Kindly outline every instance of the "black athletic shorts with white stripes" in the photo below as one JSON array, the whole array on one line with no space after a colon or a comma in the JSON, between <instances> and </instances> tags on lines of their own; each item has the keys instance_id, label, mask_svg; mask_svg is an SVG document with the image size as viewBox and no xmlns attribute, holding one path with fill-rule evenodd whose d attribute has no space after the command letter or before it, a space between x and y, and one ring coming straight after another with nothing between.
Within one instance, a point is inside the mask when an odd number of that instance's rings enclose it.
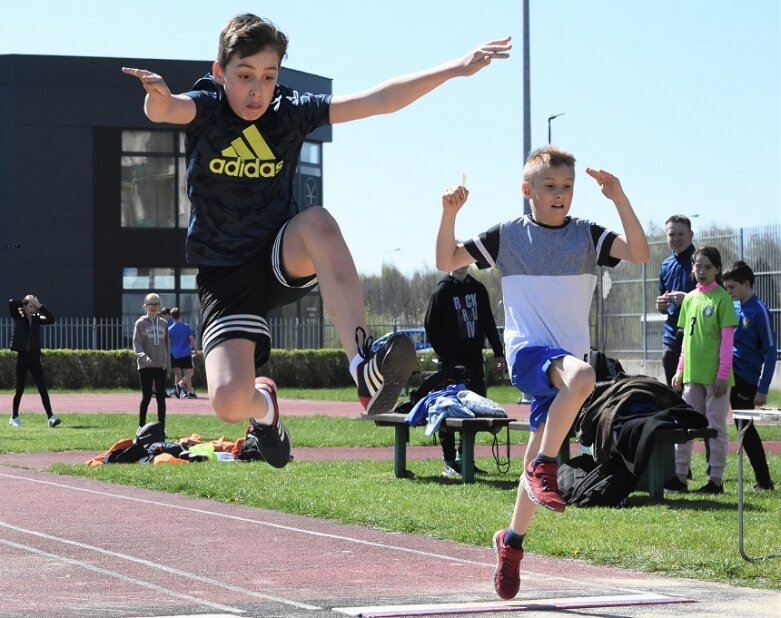
<instances>
[{"instance_id":1,"label":"black athletic shorts with white stripes","mask_svg":"<svg viewBox=\"0 0 781 618\"><path fill-rule=\"evenodd\" d=\"M279 231L272 242L253 259L236 266L199 266L197 280L202 316L202 341L204 357L217 345L229 339L237 338L246 339L256 342L255 359L256 368L265 363L269 358L271 343L266 317L272 309L291 303L303 297L317 282L316 276L292 281L286 280L281 267L281 247L286 223Z\"/></svg>"}]
</instances>

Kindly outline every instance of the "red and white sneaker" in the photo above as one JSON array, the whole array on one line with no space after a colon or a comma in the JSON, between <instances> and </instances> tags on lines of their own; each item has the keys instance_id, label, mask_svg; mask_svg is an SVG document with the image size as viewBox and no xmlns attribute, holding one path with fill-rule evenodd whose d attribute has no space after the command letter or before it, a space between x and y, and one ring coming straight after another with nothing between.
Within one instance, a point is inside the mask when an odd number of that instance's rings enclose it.
<instances>
[{"instance_id":1,"label":"red and white sneaker","mask_svg":"<svg viewBox=\"0 0 781 618\"><path fill-rule=\"evenodd\" d=\"M497 565L493 575L493 581L497 595L504 600L509 600L514 598L518 593L520 586L520 562L523 558L524 554L523 549L515 549L505 544L504 537L507 529L503 529L496 532L493 537L492 544L497 556Z\"/></svg>"},{"instance_id":2,"label":"red and white sneaker","mask_svg":"<svg viewBox=\"0 0 781 618\"><path fill-rule=\"evenodd\" d=\"M558 486L557 477L559 465L555 462L541 462L536 465L531 460L524 472L524 485L529 498L537 504L556 512L563 512L566 507L566 503L562 497Z\"/></svg>"},{"instance_id":3,"label":"red and white sneaker","mask_svg":"<svg viewBox=\"0 0 781 618\"><path fill-rule=\"evenodd\" d=\"M394 408L403 389L416 365L417 357L413 341L403 334L392 335L376 352L371 350L372 337L367 337L363 329L359 327L356 330L356 344L363 359L357 367L357 386L359 399L366 412L371 415L387 412ZM359 341L359 335L363 336L363 341Z\"/></svg>"},{"instance_id":4,"label":"red and white sneaker","mask_svg":"<svg viewBox=\"0 0 781 618\"><path fill-rule=\"evenodd\" d=\"M269 395L273 405L273 419L270 425L261 424L250 418L250 433L257 437L259 450L262 458L274 468L283 468L292 459L290 435L280 420L277 398L277 390L275 382L271 379L266 377L257 377L255 381L255 388Z\"/></svg>"}]
</instances>

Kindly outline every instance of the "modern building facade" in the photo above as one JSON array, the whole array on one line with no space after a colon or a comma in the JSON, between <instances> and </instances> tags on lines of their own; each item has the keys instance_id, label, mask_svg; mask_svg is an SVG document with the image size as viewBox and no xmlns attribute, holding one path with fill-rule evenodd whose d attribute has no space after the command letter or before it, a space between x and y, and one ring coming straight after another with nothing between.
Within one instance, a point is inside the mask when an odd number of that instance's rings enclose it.
<instances>
[{"instance_id":1,"label":"modern building facade","mask_svg":"<svg viewBox=\"0 0 781 618\"><path fill-rule=\"evenodd\" d=\"M183 92L211 69L211 61L200 61L20 55L0 55L0 292L8 298L34 293L59 316L138 317L145 293L157 291L166 305L181 307L186 320L197 324L196 268L186 263L184 247L190 209L185 190L184 136L179 127L152 124L143 113L144 92L137 80L120 72L123 66L143 67L163 75L173 92ZM322 143L331 141L331 127L326 125L313 133L305 146L297 173L296 200L301 207L322 205L323 171ZM330 94L331 79L283 68L280 81L298 90ZM315 293L283 311L286 316L320 317L319 299Z\"/></svg>"}]
</instances>

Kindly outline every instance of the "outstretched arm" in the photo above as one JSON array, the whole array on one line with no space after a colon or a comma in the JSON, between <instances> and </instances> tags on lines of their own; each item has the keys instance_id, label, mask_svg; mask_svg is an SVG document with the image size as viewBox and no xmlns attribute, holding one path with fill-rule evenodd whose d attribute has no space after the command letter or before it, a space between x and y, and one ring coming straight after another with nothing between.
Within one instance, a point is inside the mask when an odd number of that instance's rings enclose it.
<instances>
[{"instance_id":1,"label":"outstretched arm","mask_svg":"<svg viewBox=\"0 0 781 618\"><path fill-rule=\"evenodd\" d=\"M463 186L446 189L442 197L443 210L436 242L436 267L440 270L446 272L452 271L475 262L475 260L464 247L463 244L457 243L454 230L457 214L468 198L469 193Z\"/></svg>"},{"instance_id":2,"label":"outstretched arm","mask_svg":"<svg viewBox=\"0 0 781 618\"><path fill-rule=\"evenodd\" d=\"M144 105L145 114L153 122L177 124L184 125L195 119L196 109L194 101L186 95L173 95L162 77L150 71L143 69L123 67L122 72L128 75L138 77L147 93Z\"/></svg>"},{"instance_id":3,"label":"outstretched arm","mask_svg":"<svg viewBox=\"0 0 781 618\"><path fill-rule=\"evenodd\" d=\"M384 82L369 90L348 95L336 95L332 98L330 110L330 122L334 124L355 120L375 115L395 112L405 107L450 79L455 77L472 75L490 64L492 60L508 58L512 46L510 42L511 36L480 45L461 58L452 60L426 70L401 76Z\"/></svg>"},{"instance_id":4,"label":"outstretched arm","mask_svg":"<svg viewBox=\"0 0 781 618\"><path fill-rule=\"evenodd\" d=\"M611 257L635 263L643 263L648 260L650 253L645 233L625 194L617 177L603 170L597 170L587 167L586 172L597 181L603 194L614 202L622 223L624 234L617 237L613 243L610 252Z\"/></svg>"}]
</instances>

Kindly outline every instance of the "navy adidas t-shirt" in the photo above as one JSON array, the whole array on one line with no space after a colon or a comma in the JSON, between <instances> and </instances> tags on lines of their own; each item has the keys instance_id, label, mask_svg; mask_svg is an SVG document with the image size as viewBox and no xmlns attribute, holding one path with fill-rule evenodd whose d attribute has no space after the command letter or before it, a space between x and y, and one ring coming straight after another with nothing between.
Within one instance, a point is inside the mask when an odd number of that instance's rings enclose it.
<instances>
[{"instance_id":1,"label":"navy adidas t-shirt","mask_svg":"<svg viewBox=\"0 0 781 618\"><path fill-rule=\"evenodd\" d=\"M300 93L278 84L270 107L258 120L251 122L241 119L230 109L224 90L208 75L195 83L192 91L186 93L196 104L196 118L185 127L188 193L192 206L186 246L187 259L190 264L221 266L236 265L246 261L272 240L277 230L299 211L293 197L293 183L303 143L309 133L328 122L331 95Z\"/></svg>"}]
</instances>

